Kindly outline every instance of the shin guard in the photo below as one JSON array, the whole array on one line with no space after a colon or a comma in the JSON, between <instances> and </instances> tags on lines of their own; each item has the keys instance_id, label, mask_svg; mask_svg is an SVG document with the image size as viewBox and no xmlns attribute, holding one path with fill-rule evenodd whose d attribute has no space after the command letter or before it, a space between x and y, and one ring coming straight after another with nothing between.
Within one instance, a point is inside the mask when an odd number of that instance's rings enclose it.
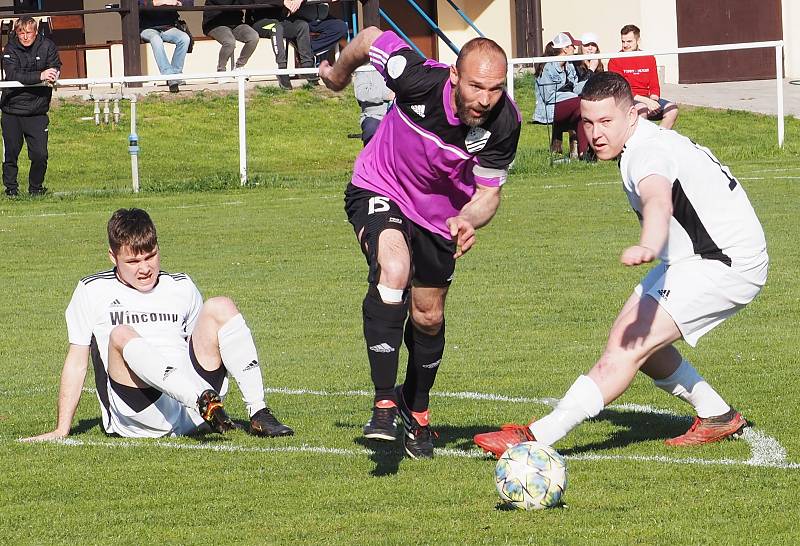
<instances>
[{"instance_id":1,"label":"shin guard","mask_svg":"<svg viewBox=\"0 0 800 546\"><path fill-rule=\"evenodd\" d=\"M429 403L429 394L433 385L443 356L445 344L445 324L443 320L440 330L435 335L429 335L421 331L409 320L406 325L405 332L405 343L409 353L409 358L406 376L403 387L403 395L406 403L413 412L422 412L428 409Z\"/></svg>"},{"instance_id":2,"label":"shin guard","mask_svg":"<svg viewBox=\"0 0 800 546\"><path fill-rule=\"evenodd\" d=\"M403 326L406 320L409 306L407 297L400 304L388 304L382 301L376 291L370 290L363 301L362 307L363 317L363 330L371 372L371 378L375 388L375 401L382 400L391 400L397 402L394 390L398 368L399 351L403 336Z\"/></svg>"}]
</instances>

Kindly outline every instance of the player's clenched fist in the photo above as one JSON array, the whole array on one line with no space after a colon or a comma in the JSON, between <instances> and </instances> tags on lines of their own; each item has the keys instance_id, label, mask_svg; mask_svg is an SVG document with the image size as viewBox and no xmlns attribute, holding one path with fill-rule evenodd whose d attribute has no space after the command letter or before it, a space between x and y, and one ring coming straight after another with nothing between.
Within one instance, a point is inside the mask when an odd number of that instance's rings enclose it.
<instances>
[{"instance_id":1,"label":"player's clenched fist","mask_svg":"<svg viewBox=\"0 0 800 546\"><path fill-rule=\"evenodd\" d=\"M635 245L624 250L620 259L623 264L627 266L634 266L651 262L656 258L656 253L651 249L647 247L639 245Z\"/></svg>"},{"instance_id":2,"label":"player's clenched fist","mask_svg":"<svg viewBox=\"0 0 800 546\"><path fill-rule=\"evenodd\" d=\"M457 249L454 258L458 258L466 253L473 245L475 241L475 229L470 222L459 216L447 218L446 223L450 231L452 237L456 244Z\"/></svg>"}]
</instances>

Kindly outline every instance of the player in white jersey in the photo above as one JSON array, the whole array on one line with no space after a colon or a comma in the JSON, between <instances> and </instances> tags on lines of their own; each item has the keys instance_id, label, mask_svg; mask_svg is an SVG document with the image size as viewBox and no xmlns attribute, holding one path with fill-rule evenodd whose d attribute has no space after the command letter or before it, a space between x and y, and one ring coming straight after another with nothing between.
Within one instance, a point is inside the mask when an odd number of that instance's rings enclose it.
<instances>
[{"instance_id":1,"label":"player in white jersey","mask_svg":"<svg viewBox=\"0 0 800 546\"><path fill-rule=\"evenodd\" d=\"M93 362L97 391L105 433L127 437L157 437L189 434L210 429L221 433L235 427L225 411L221 400L228 388L227 374L237 382L250 416L249 432L258 436L285 436L293 434L292 429L277 420L266 405L258 357L251 333L235 304L227 297L214 297L205 302L192 280L185 274L169 274L160 270L160 256L155 227L148 214L140 209L119 209L108 222L109 256L115 268L83 278L78 284L65 314L70 345L62 372L56 429L28 440L49 440L67 436L79 401L90 357Z\"/></svg>"},{"instance_id":2,"label":"player in white jersey","mask_svg":"<svg viewBox=\"0 0 800 546\"><path fill-rule=\"evenodd\" d=\"M721 397L680 354L672 344L681 338L694 347L699 338L752 301L766 282L769 261L763 229L740 183L709 150L672 131L660 128L637 115L629 85L619 74L608 72L592 76L581 93L582 130L586 131L599 159L618 159L625 191L641 223L639 243L624 250L620 259L624 265L635 266L661 259L636 288L614 321L603 355L587 374L578 378L550 414L526 426L506 425L499 431L475 435L476 444L499 457L510 446L530 439L552 445L585 419L592 418L626 390L639 370L652 378L656 386L690 403L698 414L688 432L665 442L671 446L700 445L740 434L748 422Z\"/></svg>"}]
</instances>

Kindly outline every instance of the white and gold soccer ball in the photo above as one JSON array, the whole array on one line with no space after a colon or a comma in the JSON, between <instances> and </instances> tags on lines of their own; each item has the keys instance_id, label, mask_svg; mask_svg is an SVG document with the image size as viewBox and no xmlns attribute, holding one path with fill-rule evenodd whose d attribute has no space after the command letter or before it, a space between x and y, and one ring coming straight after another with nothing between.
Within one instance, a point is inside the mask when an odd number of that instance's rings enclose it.
<instances>
[{"instance_id":1,"label":"white and gold soccer ball","mask_svg":"<svg viewBox=\"0 0 800 546\"><path fill-rule=\"evenodd\" d=\"M514 508L528 510L550 508L560 503L567 486L567 471L565 459L549 446L538 442L525 442L516 445L505 451L498 461L495 468L495 484L501 500L504 504Z\"/></svg>"}]
</instances>

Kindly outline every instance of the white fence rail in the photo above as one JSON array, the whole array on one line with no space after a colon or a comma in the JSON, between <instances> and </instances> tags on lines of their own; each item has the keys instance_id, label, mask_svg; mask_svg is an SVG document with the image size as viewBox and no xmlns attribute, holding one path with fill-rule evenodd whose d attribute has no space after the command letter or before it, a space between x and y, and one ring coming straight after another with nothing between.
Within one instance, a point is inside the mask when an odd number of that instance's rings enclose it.
<instances>
[{"instance_id":1,"label":"white fence rail","mask_svg":"<svg viewBox=\"0 0 800 546\"><path fill-rule=\"evenodd\" d=\"M119 85L121 89L132 84L178 80L188 81L197 80L228 80L233 79L237 82L238 94L239 179L243 186L247 181L247 153L245 83L251 78L281 75L298 75L317 74L317 70L312 68L262 70L240 69L234 71L201 73L93 78L70 79L58 80L58 87L73 86L82 86L86 87ZM635 57L645 54L656 56L677 54L764 48L774 48L776 64L776 85L778 146L782 148L784 141L784 110L782 82L783 78L782 56L784 41L765 41L759 42L689 47L642 52L618 53L604 53L589 55L560 56L557 60L562 61ZM134 192L139 190L138 171L138 139L136 133L136 100L129 95L123 95L120 91L121 98L131 99L131 132L129 138L129 151L132 163L132 185ZM514 96L514 72L516 67L532 65L536 63L554 62L554 57L531 57L509 59L507 83L509 95ZM26 87L17 81L0 81L0 89L5 88ZM360 71L373 69L369 66L357 69Z\"/></svg>"},{"instance_id":2,"label":"white fence rail","mask_svg":"<svg viewBox=\"0 0 800 546\"><path fill-rule=\"evenodd\" d=\"M86 86L86 87L119 85L121 89L130 84L136 84L176 80L180 81L203 80L210 80L223 81L232 79L237 82L238 94L239 175L240 184L245 185L247 181L246 103L245 98L245 84L250 78L280 75L293 75L318 74L317 68L297 68L295 69L280 69L262 70L240 69L234 71L184 74L92 78L70 79L65 79L57 81L57 87L76 86ZM129 137L129 152L131 156L132 170L132 187L134 192L138 192L139 188L138 171L138 137L136 133L136 97L129 95L123 95L121 90L121 98L131 100L131 131ZM0 82L0 89L7 88L26 87L25 85L15 81Z\"/></svg>"}]
</instances>

